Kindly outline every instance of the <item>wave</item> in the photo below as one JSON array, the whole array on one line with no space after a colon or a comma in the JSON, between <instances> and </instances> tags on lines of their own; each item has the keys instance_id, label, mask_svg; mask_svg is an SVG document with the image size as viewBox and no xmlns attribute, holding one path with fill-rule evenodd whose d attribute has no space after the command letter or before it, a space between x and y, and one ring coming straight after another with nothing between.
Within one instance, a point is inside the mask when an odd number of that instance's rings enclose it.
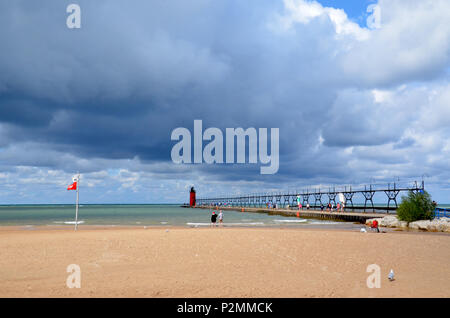
<instances>
[{"instance_id":1,"label":"wave","mask_svg":"<svg viewBox=\"0 0 450 318\"><path fill-rule=\"evenodd\" d=\"M65 221L64 224L75 224L75 223L79 224L83 224L85 222L83 221L77 221L79 222L71 221Z\"/></svg>"},{"instance_id":2,"label":"wave","mask_svg":"<svg viewBox=\"0 0 450 318\"><path fill-rule=\"evenodd\" d=\"M240 226L257 225L264 225L264 223L262 222L247 222L243 223L223 223L224 226ZM209 226L212 224L210 223L198 223L188 222L187 225L192 226ZM218 223L215 224L218 225Z\"/></svg>"},{"instance_id":3,"label":"wave","mask_svg":"<svg viewBox=\"0 0 450 318\"><path fill-rule=\"evenodd\" d=\"M304 223L308 221L309 220L304 219L288 220L283 220L277 219L272 221L275 221L273 222L282 223Z\"/></svg>"},{"instance_id":4,"label":"wave","mask_svg":"<svg viewBox=\"0 0 450 318\"><path fill-rule=\"evenodd\" d=\"M329 225L336 224L342 224L345 222L341 222L325 221L311 221L310 224L313 225L318 225L325 224L323 225L331 224Z\"/></svg>"}]
</instances>

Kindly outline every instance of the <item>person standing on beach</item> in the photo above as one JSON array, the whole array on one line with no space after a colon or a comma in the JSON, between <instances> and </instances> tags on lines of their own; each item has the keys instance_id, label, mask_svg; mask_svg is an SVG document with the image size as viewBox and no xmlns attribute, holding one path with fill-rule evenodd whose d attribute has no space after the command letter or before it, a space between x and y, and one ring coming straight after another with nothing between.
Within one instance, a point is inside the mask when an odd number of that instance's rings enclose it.
<instances>
[{"instance_id":1,"label":"person standing on beach","mask_svg":"<svg viewBox=\"0 0 450 318\"><path fill-rule=\"evenodd\" d=\"M376 220L375 219L372 223L372 228L376 230L378 234L379 233L380 233L378 225L378 221Z\"/></svg>"},{"instance_id":2,"label":"person standing on beach","mask_svg":"<svg viewBox=\"0 0 450 318\"><path fill-rule=\"evenodd\" d=\"M216 226L217 213L216 215L215 212L216 211L213 211L211 217L211 227Z\"/></svg>"},{"instance_id":3,"label":"person standing on beach","mask_svg":"<svg viewBox=\"0 0 450 318\"><path fill-rule=\"evenodd\" d=\"M223 226L223 212L221 209L220 212L218 216L219 221L219 225Z\"/></svg>"}]
</instances>

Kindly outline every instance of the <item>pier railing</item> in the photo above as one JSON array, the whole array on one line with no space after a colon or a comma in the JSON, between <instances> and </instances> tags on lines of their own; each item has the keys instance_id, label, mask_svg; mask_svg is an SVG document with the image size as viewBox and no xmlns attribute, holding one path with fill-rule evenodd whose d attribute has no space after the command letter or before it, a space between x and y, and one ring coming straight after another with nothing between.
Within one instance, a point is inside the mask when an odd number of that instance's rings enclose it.
<instances>
[{"instance_id":1,"label":"pier railing","mask_svg":"<svg viewBox=\"0 0 450 318\"><path fill-rule=\"evenodd\" d=\"M363 210L364 212L368 210L377 211L388 211L396 210L398 206L397 198L400 193L409 191L420 192L424 192L424 181L420 182L414 181L415 182L399 185L397 182L380 185L381 184L372 184L353 186L331 186L326 188L320 187L308 187L302 190L274 193L261 193L242 195L223 196L208 198L197 197L197 205L208 206L253 207L268 207L266 206L285 208L297 208L299 201L304 209L308 206L312 209L327 208L326 205L330 204L336 207L338 202L345 202L344 205L345 210ZM375 205L373 200L375 193L383 193L386 197L386 205L378 206ZM353 203L358 198L364 200L364 204L357 205Z\"/></svg>"},{"instance_id":2,"label":"pier railing","mask_svg":"<svg viewBox=\"0 0 450 318\"><path fill-rule=\"evenodd\" d=\"M442 217L446 217L450 218L450 209L442 208L435 208L434 215L434 217L438 219Z\"/></svg>"}]
</instances>

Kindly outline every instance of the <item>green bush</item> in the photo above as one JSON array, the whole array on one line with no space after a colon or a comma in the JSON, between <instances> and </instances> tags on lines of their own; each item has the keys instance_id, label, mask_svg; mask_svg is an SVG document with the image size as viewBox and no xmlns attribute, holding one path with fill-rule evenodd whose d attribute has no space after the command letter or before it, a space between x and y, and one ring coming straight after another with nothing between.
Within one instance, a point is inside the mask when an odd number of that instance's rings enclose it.
<instances>
[{"instance_id":1,"label":"green bush","mask_svg":"<svg viewBox=\"0 0 450 318\"><path fill-rule=\"evenodd\" d=\"M402 196L402 201L397 210L398 219L403 221L412 222L419 220L430 220L433 218L434 210L434 205L429 194L425 190L423 193L410 191L407 196Z\"/></svg>"}]
</instances>

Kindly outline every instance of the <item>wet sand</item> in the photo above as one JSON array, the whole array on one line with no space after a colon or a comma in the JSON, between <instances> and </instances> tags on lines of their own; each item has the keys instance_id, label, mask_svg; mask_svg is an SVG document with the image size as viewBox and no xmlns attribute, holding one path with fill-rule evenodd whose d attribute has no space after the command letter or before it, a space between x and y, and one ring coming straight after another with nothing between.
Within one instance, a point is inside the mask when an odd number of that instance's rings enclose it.
<instances>
[{"instance_id":1,"label":"wet sand","mask_svg":"<svg viewBox=\"0 0 450 318\"><path fill-rule=\"evenodd\" d=\"M450 235L418 232L361 233L353 230L336 230L293 228L213 228L157 227L145 229L141 227L110 227L80 226L79 232L74 232L72 227L42 227L0 227L0 297L226 297L450 297ZM66 270L69 264L78 264L81 270L81 288L68 288L65 283L69 274ZM381 288L368 289L366 281L370 274L365 271L370 264L378 264L381 270ZM395 281L390 282L387 277L391 267L395 273Z\"/></svg>"}]
</instances>

